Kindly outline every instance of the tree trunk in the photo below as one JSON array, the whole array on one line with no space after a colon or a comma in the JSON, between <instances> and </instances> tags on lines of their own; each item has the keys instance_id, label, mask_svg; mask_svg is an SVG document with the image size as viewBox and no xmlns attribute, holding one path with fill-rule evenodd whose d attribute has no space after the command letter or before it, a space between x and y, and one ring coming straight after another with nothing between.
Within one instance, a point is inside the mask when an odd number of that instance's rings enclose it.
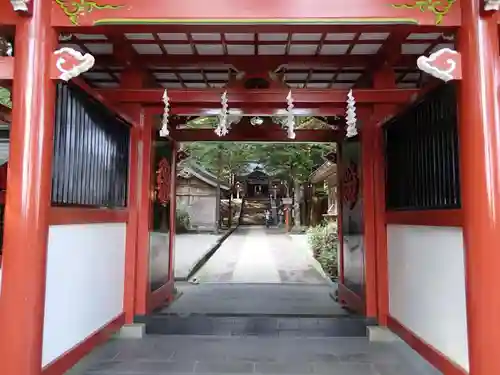
<instances>
[{"instance_id":1,"label":"tree trunk","mask_svg":"<svg viewBox=\"0 0 500 375\"><path fill-rule=\"evenodd\" d=\"M229 198L229 205L228 212L229 210L228 223L228 227L231 228L232 224L232 193Z\"/></svg>"},{"instance_id":2,"label":"tree trunk","mask_svg":"<svg viewBox=\"0 0 500 375\"><path fill-rule=\"evenodd\" d=\"M295 179L294 181L294 197L293 216L293 220L294 226L299 227L301 226L300 204L300 185Z\"/></svg>"}]
</instances>

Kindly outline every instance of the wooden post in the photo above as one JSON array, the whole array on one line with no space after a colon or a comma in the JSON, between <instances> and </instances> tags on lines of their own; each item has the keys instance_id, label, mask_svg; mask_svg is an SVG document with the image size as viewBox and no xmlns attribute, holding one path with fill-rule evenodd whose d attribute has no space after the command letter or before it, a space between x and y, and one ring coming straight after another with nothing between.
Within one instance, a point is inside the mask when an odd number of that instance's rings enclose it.
<instances>
[{"instance_id":1,"label":"wooden post","mask_svg":"<svg viewBox=\"0 0 500 375\"><path fill-rule=\"evenodd\" d=\"M387 250L387 238L385 189L386 180L385 177L385 164L384 133L380 121L388 115L393 114L396 109L393 105L378 104L374 106L372 116L373 131L372 136L373 145L372 152L373 150L374 211L374 215L376 255L376 274L377 320L379 325L386 326L389 312L388 259ZM392 67L386 66L374 74L373 84L375 89L386 89L395 88L396 84L394 71Z\"/></svg>"},{"instance_id":2,"label":"wooden post","mask_svg":"<svg viewBox=\"0 0 500 375\"><path fill-rule=\"evenodd\" d=\"M375 318L377 315L377 278L376 266L377 260L375 230L375 197L374 164L374 152L375 152L373 139L376 132L374 124L369 121L369 117L360 119L365 120L363 128L360 135L361 149L361 166L362 170L361 177L363 204L364 238L364 265L365 299L365 315L370 318Z\"/></svg>"},{"instance_id":3,"label":"wooden post","mask_svg":"<svg viewBox=\"0 0 500 375\"><path fill-rule=\"evenodd\" d=\"M170 202L170 221L169 244L169 281L173 283L175 278L174 272L175 268L175 245L176 223L176 193L177 171L177 150L178 144L173 140L171 144L172 149L171 158L171 173Z\"/></svg>"},{"instance_id":4,"label":"wooden post","mask_svg":"<svg viewBox=\"0 0 500 375\"><path fill-rule=\"evenodd\" d=\"M285 207L285 226L286 232L289 232L290 230L290 209L291 205L290 204L286 204Z\"/></svg>"},{"instance_id":5,"label":"wooden post","mask_svg":"<svg viewBox=\"0 0 500 375\"><path fill-rule=\"evenodd\" d=\"M215 217L216 218L215 233L219 233L222 226L221 208L221 186L220 179L221 181L222 157L222 149L221 145L218 146L217 163L217 177L216 194Z\"/></svg>"},{"instance_id":6,"label":"wooden post","mask_svg":"<svg viewBox=\"0 0 500 375\"><path fill-rule=\"evenodd\" d=\"M140 208L138 192L140 188L141 179L139 173L140 166L139 149L141 142L142 132L144 128L144 110L140 104L131 104L124 108L129 113L135 123L130 132L129 180L128 208L129 214L127 225L126 244L126 250L124 290L124 300L125 322L129 324L133 323L135 312L136 277L138 246L138 213ZM125 88L141 88L144 76L140 71L134 69L124 70L122 74L120 87Z\"/></svg>"},{"instance_id":7,"label":"wooden post","mask_svg":"<svg viewBox=\"0 0 500 375\"><path fill-rule=\"evenodd\" d=\"M497 18L495 13L482 14L483 2L475 0L463 0L460 5L462 10L462 25L459 31L458 49L462 57L462 79L459 84L459 125L461 192L464 223L463 227L465 251L467 313L468 317L468 340L470 367L470 375L483 375L500 374L500 356L498 350L500 327L494 323L500 314L500 294L495 286L500 285L500 274L498 267L500 260L500 145L499 47Z\"/></svg>"},{"instance_id":8,"label":"wooden post","mask_svg":"<svg viewBox=\"0 0 500 375\"><path fill-rule=\"evenodd\" d=\"M41 0L34 0L32 17L18 17L16 31L13 103L13 119L10 136L10 149L8 169L8 192L6 200L2 286L0 302L0 374L25 375L41 375L47 250L48 232L48 211L50 207L55 97L55 84L50 78L52 54L57 44L57 35L50 25L51 7Z\"/></svg>"},{"instance_id":9,"label":"wooden post","mask_svg":"<svg viewBox=\"0 0 500 375\"><path fill-rule=\"evenodd\" d=\"M140 137L138 156L138 179L137 192L139 203L138 212L137 239L136 280L135 305L135 314L142 315L146 314L148 310L148 297L150 293L150 277L149 273L150 251L150 224L152 208L152 195L153 145L153 135L152 131L154 119L151 112L146 110L144 115Z\"/></svg>"}]
</instances>

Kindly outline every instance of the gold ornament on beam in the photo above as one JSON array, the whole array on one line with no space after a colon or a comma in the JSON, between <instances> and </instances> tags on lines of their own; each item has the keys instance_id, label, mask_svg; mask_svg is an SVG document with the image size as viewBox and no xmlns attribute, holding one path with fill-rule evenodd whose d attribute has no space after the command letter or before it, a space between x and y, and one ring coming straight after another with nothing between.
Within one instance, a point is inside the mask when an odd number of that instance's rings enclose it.
<instances>
[{"instance_id":1,"label":"gold ornament on beam","mask_svg":"<svg viewBox=\"0 0 500 375\"><path fill-rule=\"evenodd\" d=\"M450 11L456 0L413 0L412 2L401 4L392 4L392 7L399 9L417 9L421 12L425 12L427 11L433 13L435 17L435 22L437 26L442 23L443 19Z\"/></svg>"},{"instance_id":2,"label":"gold ornament on beam","mask_svg":"<svg viewBox=\"0 0 500 375\"><path fill-rule=\"evenodd\" d=\"M64 13L68 18L73 25L78 25L80 16L84 16L85 14L90 13L95 10L114 10L119 9L123 7L123 5L100 4L96 1L82 0L54 0L57 5L61 8Z\"/></svg>"}]
</instances>

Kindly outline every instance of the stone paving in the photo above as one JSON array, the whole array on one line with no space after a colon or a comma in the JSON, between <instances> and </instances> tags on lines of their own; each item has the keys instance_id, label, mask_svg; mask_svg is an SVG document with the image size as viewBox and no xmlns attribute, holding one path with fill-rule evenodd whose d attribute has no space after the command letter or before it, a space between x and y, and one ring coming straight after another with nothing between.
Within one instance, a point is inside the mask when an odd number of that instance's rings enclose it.
<instances>
[{"instance_id":1,"label":"stone paving","mask_svg":"<svg viewBox=\"0 0 500 375\"><path fill-rule=\"evenodd\" d=\"M285 283L318 284L328 285L329 282L304 242L306 237L302 236L302 240L293 240L292 236L270 230L266 230L261 226L240 226L222 245L213 256L195 276L198 282L241 283L268 283L281 284Z\"/></svg>"},{"instance_id":2,"label":"stone paving","mask_svg":"<svg viewBox=\"0 0 500 375\"><path fill-rule=\"evenodd\" d=\"M309 250L304 238L275 233L259 228L241 228L227 239L221 247L196 276L198 284L177 284L183 294L171 306L152 316L151 333L142 339L113 340L93 352L92 357L81 366L77 375L178 375L193 374L216 375L256 374L267 375L304 375L308 374L329 375L441 375L400 340L392 343L370 343L364 332L364 321L349 316L330 296L335 287L318 267Z\"/></svg>"},{"instance_id":3,"label":"stone paving","mask_svg":"<svg viewBox=\"0 0 500 375\"><path fill-rule=\"evenodd\" d=\"M276 375L280 374L297 375L313 374L326 375L419 375L430 373L415 366L411 367L407 361L394 349L392 344L371 343L365 338L296 338L250 337L184 336L171 336L151 335L141 340L117 340L110 343L95 353L100 360L87 368L85 375L165 375L200 374L210 375L251 374Z\"/></svg>"},{"instance_id":4,"label":"stone paving","mask_svg":"<svg viewBox=\"0 0 500 375\"><path fill-rule=\"evenodd\" d=\"M294 316L335 316L348 314L330 297L335 288L329 285L293 284L247 284L237 283L233 284L208 283L196 285L178 285L177 288L183 293L180 298L162 312L174 314L205 314L234 316L245 315Z\"/></svg>"},{"instance_id":5,"label":"stone paving","mask_svg":"<svg viewBox=\"0 0 500 375\"><path fill-rule=\"evenodd\" d=\"M242 226L226 240L212 257L194 277L196 284L177 283L177 289L182 292L182 296L164 311L173 314L277 315L320 316L344 315L347 313L330 297L336 287L325 275L309 250L305 236L301 236L299 240L294 240L292 236L271 229L267 230L262 226Z\"/></svg>"},{"instance_id":6,"label":"stone paving","mask_svg":"<svg viewBox=\"0 0 500 375\"><path fill-rule=\"evenodd\" d=\"M193 267L217 242L221 238L223 234L196 233L194 234L177 234L175 241L175 258L174 256L175 268L174 273L176 278L186 278Z\"/></svg>"}]
</instances>

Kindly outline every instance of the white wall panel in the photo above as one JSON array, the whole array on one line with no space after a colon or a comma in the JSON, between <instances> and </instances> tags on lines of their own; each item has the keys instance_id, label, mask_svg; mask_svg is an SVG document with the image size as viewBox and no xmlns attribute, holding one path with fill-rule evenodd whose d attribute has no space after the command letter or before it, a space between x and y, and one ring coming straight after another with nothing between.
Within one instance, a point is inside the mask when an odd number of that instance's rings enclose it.
<instances>
[{"instance_id":1,"label":"white wall panel","mask_svg":"<svg viewBox=\"0 0 500 375\"><path fill-rule=\"evenodd\" d=\"M125 249L126 223L100 223L96 224L62 225L50 226L49 231L47 266L47 275L42 366L47 365L75 346L123 312L124 279L125 273Z\"/></svg>"},{"instance_id":2,"label":"white wall panel","mask_svg":"<svg viewBox=\"0 0 500 375\"><path fill-rule=\"evenodd\" d=\"M424 341L467 370L469 369L468 358L466 308L464 254L462 228L396 225L388 225L389 292L390 302L390 314Z\"/></svg>"}]
</instances>

